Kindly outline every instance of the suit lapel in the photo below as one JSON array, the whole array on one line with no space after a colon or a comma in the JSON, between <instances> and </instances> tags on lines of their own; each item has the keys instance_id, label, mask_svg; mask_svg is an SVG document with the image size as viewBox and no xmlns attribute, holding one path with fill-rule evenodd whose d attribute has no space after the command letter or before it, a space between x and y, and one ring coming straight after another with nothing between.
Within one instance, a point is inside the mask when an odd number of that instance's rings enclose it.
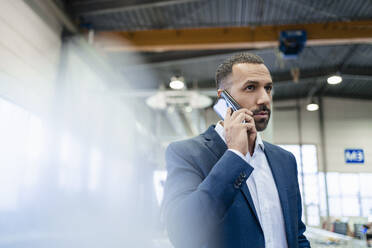
<instances>
[{"instance_id":1,"label":"suit lapel","mask_svg":"<svg viewBox=\"0 0 372 248\"><path fill-rule=\"evenodd\" d=\"M273 149L272 145L266 142L265 143L265 147L264 151L266 156L274 178L275 183L277 188L282 209L285 224L286 234L288 238L292 235L290 225L291 213L290 215L289 209L287 193L286 187L288 178L285 173L286 171L285 164L279 163L282 161L278 155L276 149Z\"/></svg>"},{"instance_id":2,"label":"suit lapel","mask_svg":"<svg viewBox=\"0 0 372 248\"><path fill-rule=\"evenodd\" d=\"M205 139L205 143L207 146L216 157L215 158L215 162L219 161L218 160L224 153L227 149L227 145L226 144L215 130L215 125L211 125L206 132L205 131L202 135ZM213 168L214 162L210 168L211 170L212 166Z\"/></svg>"},{"instance_id":3,"label":"suit lapel","mask_svg":"<svg viewBox=\"0 0 372 248\"><path fill-rule=\"evenodd\" d=\"M240 191L241 190L242 193L243 191L243 193L251 209L254 214L258 224L260 225L259 219L254 205L253 200L249 191L247 184L246 183L241 187Z\"/></svg>"},{"instance_id":4,"label":"suit lapel","mask_svg":"<svg viewBox=\"0 0 372 248\"><path fill-rule=\"evenodd\" d=\"M205 143L207 146L215 156L215 158L208 166L208 172L210 171L216 162L220 159L227 149L227 145L226 144L215 130L215 126L211 125L206 132L201 135L206 139ZM246 183L240 188L240 190L243 194L254 214L258 223L259 223L259 221L255 207L250 193Z\"/></svg>"},{"instance_id":5,"label":"suit lapel","mask_svg":"<svg viewBox=\"0 0 372 248\"><path fill-rule=\"evenodd\" d=\"M281 163L280 155L279 155L277 150L270 143L264 142L265 147L264 152L268 161L278 192L283 214L287 239L290 240L292 235L291 230L291 215L289 211L289 206L287 192L286 188L287 182L286 183L287 178L285 165ZM207 166L208 172L212 169L214 165L221 157L227 149L226 145L219 135L215 130L215 126L211 125L205 133L202 134L205 140L204 142L209 149L215 156L210 162ZM240 189L244 196L247 202L255 216L258 223L259 221L255 207L250 193L248 188L245 183Z\"/></svg>"}]
</instances>

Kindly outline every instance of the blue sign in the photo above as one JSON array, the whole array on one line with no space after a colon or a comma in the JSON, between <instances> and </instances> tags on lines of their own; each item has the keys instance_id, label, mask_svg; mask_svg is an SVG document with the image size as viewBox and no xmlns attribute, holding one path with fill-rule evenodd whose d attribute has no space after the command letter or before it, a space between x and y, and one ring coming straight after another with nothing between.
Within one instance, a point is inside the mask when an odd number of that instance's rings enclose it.
<instances>
[{"instance_id":1,"label":"blue sign","mask_svg":"<svg viewBox=\"0 0 372 248\"><path fill-rule=\"evenodd\" d=\"M345 158L345 162L348 163L354 163L363 164L364 162L364 153L363 149L345 149L344 154Z\"/></svg>"}]
</instances>

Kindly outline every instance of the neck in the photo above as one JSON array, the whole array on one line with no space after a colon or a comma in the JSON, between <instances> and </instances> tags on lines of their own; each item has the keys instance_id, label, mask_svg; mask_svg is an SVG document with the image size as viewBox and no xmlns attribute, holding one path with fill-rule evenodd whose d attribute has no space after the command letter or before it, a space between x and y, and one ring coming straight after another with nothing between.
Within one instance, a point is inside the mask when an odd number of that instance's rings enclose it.
<instances>
[{"instance_id":1,"label":"neck","mask_svg":"<svg viewBox=\"0 0 372 248\"><path fill-rule=\"evenodd\" d=\"M248 149L251 156L253 156L254 150L255 149L255 145L257 137L255 134L254 137L250 137L254 135L249 135L248 133Z\"/></svg>"}]
</instances>

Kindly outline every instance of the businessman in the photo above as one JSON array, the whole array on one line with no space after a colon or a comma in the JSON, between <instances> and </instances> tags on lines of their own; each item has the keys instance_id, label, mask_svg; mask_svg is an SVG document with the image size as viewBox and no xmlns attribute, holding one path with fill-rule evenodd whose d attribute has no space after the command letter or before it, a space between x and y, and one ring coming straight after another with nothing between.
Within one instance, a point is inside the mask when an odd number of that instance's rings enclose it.
<instances>
[{"instance_id":1,"label":"businessman","mask_svg":"<svg viewBox=\"0 0 372 248\"><path fill-rule=\"evenodd\" d=\"M302 208L298 182L296 161L292 154L272 144L262 141L259 132L265 129L270 119L273 82L269 71L260 57L249 53L242 53L230 57L217 68L216 75L217 95L226 89L242 108L233 112L229 109L223 121L211 126L202 134L194 138L170 144L166 151L167 175L163 205L163 215L169 237L175 248L280 248L311 247L304 234L305 226L301 219Z\"/></svg>"}]
</instances>

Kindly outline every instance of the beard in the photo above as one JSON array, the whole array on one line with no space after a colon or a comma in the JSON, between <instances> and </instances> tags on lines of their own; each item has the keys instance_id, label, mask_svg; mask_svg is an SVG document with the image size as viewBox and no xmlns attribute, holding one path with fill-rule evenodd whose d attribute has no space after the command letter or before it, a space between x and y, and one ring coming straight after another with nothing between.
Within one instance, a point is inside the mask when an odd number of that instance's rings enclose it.
<instances>
[{"instance_id":1,"label":"beard","mask_svg":"<svg viewBox=\"0 0 372 248\"><path fill-rule=\"evenodd\" d=\"M259 112L263 111L267 112L267 118L262 118L258 120L254 119L255 124L256 128L257 131L260 132L265 130L269 122L271 114L271 110L267 106L263 105L259 107L259 108L252 111L254 115L258 114Z\"/></svg>"}]
</instances>

